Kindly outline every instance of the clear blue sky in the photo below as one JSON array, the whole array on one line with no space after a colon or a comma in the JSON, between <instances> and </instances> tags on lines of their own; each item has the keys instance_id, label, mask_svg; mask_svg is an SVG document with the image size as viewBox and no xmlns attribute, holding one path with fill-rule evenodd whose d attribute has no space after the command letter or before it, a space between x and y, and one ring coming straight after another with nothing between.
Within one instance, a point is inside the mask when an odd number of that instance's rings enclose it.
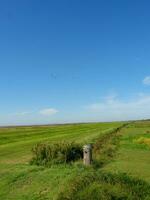
<instances>
[{"instance_id":1,"label":"clear blue sky","mask_svg":"<svg viewBox=\"0 0 150 200\"><path fill-rule=\"evenodd\" d=\"M104 121L147 118L150 118L150 1L146 0L83 0L22 0L1 0L0 3L0 125L17 124L61 123L66 122L89 121Z\"/></svg>"}]
</instances>

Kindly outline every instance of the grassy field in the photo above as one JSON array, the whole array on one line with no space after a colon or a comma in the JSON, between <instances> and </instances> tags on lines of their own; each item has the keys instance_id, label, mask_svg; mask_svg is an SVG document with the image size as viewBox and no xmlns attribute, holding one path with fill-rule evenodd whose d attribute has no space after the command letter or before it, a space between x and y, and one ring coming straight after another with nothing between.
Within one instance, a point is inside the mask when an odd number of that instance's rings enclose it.
<instances>
[{"instance_id":1,"label":"grassy field","mask_svg":"<svg viewBox=\"0 0 150 200\"><path fill-rule=\"evenodd\" d=\"M28 165L32 155L31 148L37 143L41 141L57 141L66 140L79 142L83 144L94 140L106 132L114 128L119 127L123 123L117 122L115 123L106 123L84 124L65 125L55 126L27 127L23 127L1 128L0 131L0 195L0 199L6 200L13 199L19 199L17 200L26 199L32 200L37 199L55 199L58 192L65 183L69 179L74 176L82 170L75 166L54 166L50 168L46 168Z\"/></svg>"},{"instance_id":2,"label":"grassy field","mask_svg":"<svg viewBox=\"0 0 150 200\"><path fill-rule=\"evenodd\" d=\"M125 172L132 175L133 176L138 177L147 181L150 182L150 121L145 121L141 122L136 122L132 124L131 124L126 128L123 131L123 132L120 143L120 147L116 157L114 161L107 165L106 169L109 171L118 172Z\"/></svg>"},{"instance_id":3,"label":"grassy field","mask_svg":"<svg viewBox=\"0 0 150 200\"><path fill-rule=\"evenodd\" d=\"M78 162L72 165L54 165L48 168L42 166L30 165L29 162L32 156L31 150L34 145L39 142L48 141L52 142L65 140L68 141L73 141L84 144L88 142L96 142L98 138L100 138L108 133L115 128L119 127L124 124L120 122L116 122L112 123L104 123L82 124L47 126L20 127L4 128L0 128L0 199L5 200L56 200L59 192L63 190L63 188L69 188L70 184L70 180L82 175L87 169ZM119 171L128 173L135 177L139 177L144 180L150 182L150 147L148 142L143 142L143 138L150 138L150 122L138 122L130 124L126 127L122 129L119 138L120 142L114 159L104 165L102 170L112 172L117 172ZM110 140L105 140L106 146L109 142L108 147L112 146ZM104 148L104 152L109 149ZM96 144L100 144L100 142Z\"/></svg>"}]
</instances>

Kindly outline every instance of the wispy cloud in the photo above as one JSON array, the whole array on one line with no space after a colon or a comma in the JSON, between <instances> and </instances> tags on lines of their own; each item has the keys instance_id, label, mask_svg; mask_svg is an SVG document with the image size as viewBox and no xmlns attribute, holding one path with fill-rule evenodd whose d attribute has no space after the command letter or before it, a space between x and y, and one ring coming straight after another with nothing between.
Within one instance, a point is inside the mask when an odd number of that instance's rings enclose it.
<instances>
[{"instance_id":1,"label":"wispy cloud","mask_svg":"<svg viewBox=\"0 0 150 200\"><path fill-rule=\"evenodd\" d=\"M46 108L44 109L43 109L35 111L24 111L20 112L10 113L9 116L16 116L17 117L26 116L35 115L33 116L38 115L48 116L53 115L59 112L57 109L51 108Z\"/></svg>"},{"instance_id":2,"label":"wispy cloud","mask_svg":"<svg viewBox=\"0 0 150 200\"><path fill-rule=\"evenodd\" d=\"M43 109L39 111L40 114L46 116L54 115L55 114L59 112L57 109L51 108L45 108L47 109Z\"/></svg>"},{"instance_id":3,"label":"wispy cloud","mask_svg":"<svg viewBox=\"0 0 150 200\"><path fill-rule=\"evenodd\" d=\"M146 85L150 85L150 76L148 76L143 79L143 84Z\"/></svg>"},{"instance_id":4,"label":"wispy cloud","mask_svg":"<svg viewBox=\"0 0 150 200\"><path fill-rule=\"evenodd\" d=\"M136 98L126 101L124 101L116 96L111 96L104 98L106 99L100 102L91 104L86 107L90 112L98 116L100 120L104 119L105 120L122 120L133 119L150 118L150 95L139 94Z\"/></svg>"},{"instance_id":5,"label":"wispy cloud","mask_svg":"<svg viewBox=\"0 0 150 200\"><path fill-rule=\"evenodd\" d=\"M54 115L59 112L59 111L54 108L46 108L44 109L40 109L28 111L22 111L11 113L10 113L3 115L1 113L0 118L0 125L24 125L41 124L45 124L56 123L57 121L57 116L52 116Z\"/></svg>"},{"instance_id":6,"label":"wispy cloud","mask_svg":"<svg viewBox=\"0 0 150 200\"><path fill-rule=\"evenodd\" d=\"M19 113L17 114L23 115L27 115L32 113L33 112L26 111L24 112Z\"/></svg>"},{"instance_id":7,"label":"wispy cloud","mask_svg":"<svg viewBox=\"0 0 150 200\"><path fill-rule=\"evenodd\" d=\"M24 111L20 112L17 112L8 114L11 116L24 116L29 115L33 113L32 111Z\"/></svg>"}]
</instances>

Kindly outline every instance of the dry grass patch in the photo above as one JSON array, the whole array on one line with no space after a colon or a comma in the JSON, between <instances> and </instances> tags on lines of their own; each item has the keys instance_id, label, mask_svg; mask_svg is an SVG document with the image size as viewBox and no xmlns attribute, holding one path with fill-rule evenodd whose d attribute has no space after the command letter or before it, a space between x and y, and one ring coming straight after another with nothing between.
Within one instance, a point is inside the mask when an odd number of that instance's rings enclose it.
<instances>
[{"instance_id":1,"label":"dry grass patch","mask_svg":"<svg viewBox=\"0 0 150 200\"><path fill-rule=\"evenodd\" d=\"M150 147L150 138L141 137L135 140L135 142L139 144L144 144Z\"/></svg>"}]
</instances>

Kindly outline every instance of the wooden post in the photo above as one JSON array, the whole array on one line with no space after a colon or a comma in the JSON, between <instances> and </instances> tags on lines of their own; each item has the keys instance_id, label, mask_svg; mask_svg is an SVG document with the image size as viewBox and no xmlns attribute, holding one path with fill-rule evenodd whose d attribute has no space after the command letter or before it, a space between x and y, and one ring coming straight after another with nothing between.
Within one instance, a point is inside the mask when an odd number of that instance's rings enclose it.
<instances>
[{"instance_id":1,"label":"wooden post","mask_svg":"<svg viewBox=\"0 0 150 200\"><path fill-rule=\"evenodd\" d=\"M88 145L84 145L83 148L83 163L86 165L91 165L92 161L92 147L89 143Z\"/></svg>"}]
</instances>

